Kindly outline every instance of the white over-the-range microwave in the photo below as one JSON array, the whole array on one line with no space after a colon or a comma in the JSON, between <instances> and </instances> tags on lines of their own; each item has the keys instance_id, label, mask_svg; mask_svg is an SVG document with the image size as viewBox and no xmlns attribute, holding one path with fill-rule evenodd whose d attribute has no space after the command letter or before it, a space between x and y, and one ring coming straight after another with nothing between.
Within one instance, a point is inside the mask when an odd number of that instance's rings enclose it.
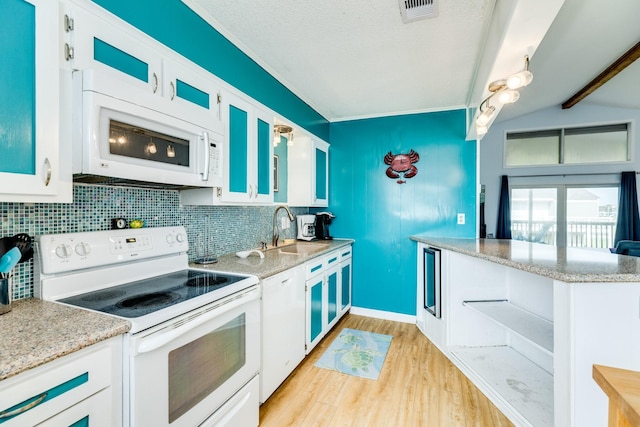
<instances>
[{"instance_id":1,"label":"white over-the-range microwave","mask_svg":"<svg viewBox=\"0 0 640 427\"><path fill-rule=\"evenodd\" d=\"M181 187L218 187L222 186L223 127L213 111L186 108L166 98L123 83L107 74L91 70L73 72L73 173L80 181L97 182L96 177L111 177L115 183L127 182L150 183Z\"/></svg>"}]
</instances>

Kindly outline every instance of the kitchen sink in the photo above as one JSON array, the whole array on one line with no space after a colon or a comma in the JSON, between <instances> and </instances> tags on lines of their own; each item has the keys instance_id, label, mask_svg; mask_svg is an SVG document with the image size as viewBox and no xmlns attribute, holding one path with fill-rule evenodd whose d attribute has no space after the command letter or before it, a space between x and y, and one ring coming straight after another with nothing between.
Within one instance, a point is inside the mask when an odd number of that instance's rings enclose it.
<instances>
[{"instance_id":1,"label":"kitchen sink","mask_svg":"<svg viewBox=\"0 0 640 427\"><path fill-rule=\"evenodd\" d=\"M280 253L284 254L303 255L311 254L325 250L328 248L328 244L306 243L295 243L290 245L286 246L280 248Z\"/></svg>"}]
</instances>

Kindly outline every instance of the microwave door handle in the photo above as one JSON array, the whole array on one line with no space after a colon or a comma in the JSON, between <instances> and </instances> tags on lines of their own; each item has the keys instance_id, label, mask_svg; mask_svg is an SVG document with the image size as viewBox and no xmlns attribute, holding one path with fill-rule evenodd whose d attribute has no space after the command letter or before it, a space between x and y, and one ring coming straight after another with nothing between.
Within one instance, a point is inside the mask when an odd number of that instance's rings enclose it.
<instances>
[{"instance_id":1,"label":"microwave door handle","mask_svg":"<svg viewBox=\"0 0 640 427\"><path fill-rule=\"evenodd\" d=\"M244 295L215 307L210 311L201 315L193 320L181 326L167 332L154 334L148 338L144 338L137 347L138 354L149 352L159 348L169 343L178 337L209 321L246 303L258 297L256 289Z\"/></svg>"},{"instance_id":2,"label":"microwave door handle","mask_svg":"<svg viewBox=\"0 0 640 427\"><path fill-rule=\"evenodd\" d=\"M210 160L210 149L211 149L209 140L209 136L207 131L202 131L202 138L204 142L205 149L204 150L204 169L202 173L202 180L207 182L209 178Z\"/></svg>"}]
</instances>

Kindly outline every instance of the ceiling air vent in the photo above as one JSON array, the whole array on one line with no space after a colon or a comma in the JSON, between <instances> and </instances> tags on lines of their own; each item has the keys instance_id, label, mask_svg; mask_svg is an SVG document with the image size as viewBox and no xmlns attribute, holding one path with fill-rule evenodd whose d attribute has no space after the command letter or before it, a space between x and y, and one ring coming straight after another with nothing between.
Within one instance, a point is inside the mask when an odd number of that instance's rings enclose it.
<instances>
[{"instance_id":1,"label":"ceiling air vent","mask_svg":"<svg viewBox=\"0 0 640 427\"><path fill-rule=\"evenodd\" d=\"M404 23L408 23L419 20L436 17L438 13L437 4L437 0L399 0L399 3L402 19Z\"/></svg>"}]
</instances>

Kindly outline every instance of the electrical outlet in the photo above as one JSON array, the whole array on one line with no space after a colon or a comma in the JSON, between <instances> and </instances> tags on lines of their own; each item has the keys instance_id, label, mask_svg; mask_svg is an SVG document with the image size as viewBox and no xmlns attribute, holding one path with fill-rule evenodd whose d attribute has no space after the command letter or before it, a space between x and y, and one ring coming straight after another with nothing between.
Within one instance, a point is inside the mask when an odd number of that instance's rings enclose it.
<instances>
[{"instance_id":1,"label":"electrical outlet","mask_svg":"<svg viewBox=\"0 0 640 427\"><path fill-rule=\"evenodd\" d=\"M463 213L458 213L457 216L457 224L460 225L464 225L465 223L465 214Z\"/></svg>"},{"instance_id":2,"label":"electrical outlet","mask_svg":"<svg viewBox=\"0 0 640 427\"><path fill-rule=\"evenodd\" d=\"M281 229L284 230L289 229L291 221L290 221L288 217L284 216L282 217L281 218Z\"/></svg>"}]
</instances>

